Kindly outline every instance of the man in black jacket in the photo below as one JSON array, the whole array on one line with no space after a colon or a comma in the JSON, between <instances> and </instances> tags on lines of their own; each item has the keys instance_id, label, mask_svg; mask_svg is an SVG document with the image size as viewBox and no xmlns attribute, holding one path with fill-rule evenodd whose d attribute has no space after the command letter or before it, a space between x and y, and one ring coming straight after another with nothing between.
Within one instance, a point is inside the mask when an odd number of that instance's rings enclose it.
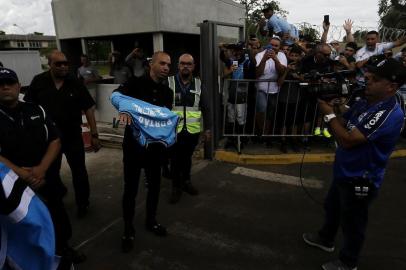
<instances>
[{"instance_id":1,"label":"man in black jacket","mask_svg":"<svg viewBox=\"0 0 406 270\"><path fill-rule=\"evenodd\" d=\"M159 236L166 236L167 232L165 227L159 224L156 219L156 215L159 199L161 175L161 166L167 153L166 147L159 143L155 144L149 144L146 148L141 146L134 137L130 125L132 120L127 114L121 113L119 117L121 122L127 125L125 131L123 143L124 186L123 203L124 234L122 238L122 252L129 252L133 247L133 243L135 234L135 230L133 226L133 221L135 209L135 199L137 194L141 170L143 167L146 175L148 192L146 206L146 229ZM173 102L173 92L165 83L167 79L170 68L171 60L169 55L163 52L156 52L153 56L151 61L149 73L139 78L134 77L130 79L116 90L125 95L142 100L157 106L165 107L171 110Z\"/></svg>"}]
</instances>

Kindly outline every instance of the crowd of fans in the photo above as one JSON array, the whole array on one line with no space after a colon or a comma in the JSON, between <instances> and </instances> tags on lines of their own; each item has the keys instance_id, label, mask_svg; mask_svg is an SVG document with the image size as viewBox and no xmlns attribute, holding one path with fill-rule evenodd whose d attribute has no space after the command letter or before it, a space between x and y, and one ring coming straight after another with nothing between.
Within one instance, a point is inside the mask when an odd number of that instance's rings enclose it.
<instances>
[{"instance_id":1,"label":"crowd of fans","mask_svg":"<svg viewBox=\"0 0 406 270\"><path fill-rule=\"evenodd\" d=\"M347 100L353 93L360 93L365 85L364 73L368 65L377 63L391 57L396 59L406 65L406 48L402 49L400 53L393 55L392 48L402 46L406 41L406 36L393 42L379 43L379 32L371 31L366 34L366 43L360 46L356 43L352 34L352 20L346 20L343 25L346 34L345 41L341 42L337 40L327 41L330 24L329 21L323 21L323 32L320 40L314 40L310 35L297 34L297 28L273 14L272 8L265 8L263 12L265 18L259 24L260 33L268 39L268 44L261 44L259 37L251 35L247 43L241 42L234 44L220 44L220 58L224 64L223 72L226 122L225 127L225 135L230 136L226 144L226 148L236 146L236 135L243 135L242 146L248 142L248 135L256 142L264 142L271 148L276 137L280 138L280 150L285 153L289 144L294 152L300 151L300 146L308 148L308 135L331 137L329 130L323 124L317 108L317 99L321 96L312 94L312 85L329 84L334 84L348 88ZM336 76L322 76L327 73L336 73ZM406 86L402 86L401 90L406 91Z\"/></svg>"}]
</instances>

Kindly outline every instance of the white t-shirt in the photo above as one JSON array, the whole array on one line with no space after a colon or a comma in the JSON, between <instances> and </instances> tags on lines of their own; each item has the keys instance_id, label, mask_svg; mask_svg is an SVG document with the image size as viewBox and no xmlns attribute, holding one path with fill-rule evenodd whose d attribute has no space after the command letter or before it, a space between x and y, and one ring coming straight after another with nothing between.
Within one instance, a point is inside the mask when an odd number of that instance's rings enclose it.
<instances>
[{"instance_id":1,"label":"white t-shirt","mask_svg":"<svg viewBox=\"0 0 406 270\"><path fill-rule=\"evenodd\" d=\"M374 50L367 50L366 46L364 46L360 49L357 52L355 56L356 62L359 62L367 59L371 57L371 56L383 54L385 50L390 49L394 47L394 43L393 42L390 42L386 43L377 43ZM364 67L360 69L359 69L357 73L356 78L357 82L362 86L365 82L364 73L365 75L365 69Z\"/></svg>"},{"instance_id":2,"label":"white t-shirt","mask_svg":"<svg viewBox=\"0 0 406 270\"><path fill-rule=\"evenodd\" d=\"M258 82L256 86L258 90L268 93L274 94L279 92L279 87L277 84L276 80L278 79L278 74L276 69L274 60L272 59L268 59L265 64L264 72L263 73L258 79L263 80L261 79L266 79L273 80L276 82ZM282 65L286 67L287 65L287 59L284 53L280 52L278 52L277 57ZM266 52L266 49L255 56L257 64L257 68L259 66L261 61L263 57Z\"/></svg>"},{"instance_id":3,"label":"white t-shirt","mask_svg":"<svg viewBox=\"0 0 406 270\"><path fill-rule=\"evenodd\" d=\"M394 43L392 42L388 42L390 43L377 43L375 49L371 51L369 50L367 50L366 46L364 46L360 49L357 52L355 56L356 62L362 61L367 59L372 56L377 55L383 54L384 51L388 49L390 49L394 47Z\"/></svg>"}]
</instances>

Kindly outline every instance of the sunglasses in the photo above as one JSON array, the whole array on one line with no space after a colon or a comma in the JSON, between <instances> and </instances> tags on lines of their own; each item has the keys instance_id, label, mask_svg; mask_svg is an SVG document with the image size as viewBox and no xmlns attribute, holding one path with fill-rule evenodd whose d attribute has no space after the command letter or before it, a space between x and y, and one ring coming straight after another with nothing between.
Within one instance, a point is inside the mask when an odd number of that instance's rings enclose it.
<instances>
[{"instance_id":1,"label":"sunglasses","mask_svg":"<svg viewBox=\"0 0 406 270\"><path fill-rule=\"evenodd\" d=\"M67 61L56 61L58 62L54 62L54 65L57 67L68 66L69 64L69 62Z\"/></svg>"}]
</instances>

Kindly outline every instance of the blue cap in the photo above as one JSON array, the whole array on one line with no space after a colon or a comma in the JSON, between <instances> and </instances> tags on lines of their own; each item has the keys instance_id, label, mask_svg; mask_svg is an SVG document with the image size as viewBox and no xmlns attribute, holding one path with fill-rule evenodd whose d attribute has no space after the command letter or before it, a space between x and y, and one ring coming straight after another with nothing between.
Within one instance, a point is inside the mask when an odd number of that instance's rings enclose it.
<instances>
[{"instance_id":1,"label":"blue cap","mask_svg":"<svg viewBox=\"0 0 406 270\"><path fill-rule=\"evenodd\" d=\"M18 79L18 78L17 74L12 70L7 68L1 67L0 68L0 80L12 80L16 82L20 81Z\"/></svg>"}]
</instances>

